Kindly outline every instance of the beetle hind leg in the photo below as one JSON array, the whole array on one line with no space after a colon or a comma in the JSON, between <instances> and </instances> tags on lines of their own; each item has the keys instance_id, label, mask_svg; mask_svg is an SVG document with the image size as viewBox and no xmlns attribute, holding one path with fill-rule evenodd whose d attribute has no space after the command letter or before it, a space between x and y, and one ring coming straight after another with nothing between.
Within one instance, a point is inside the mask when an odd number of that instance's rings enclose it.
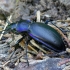
<instances>
[{"instance_id":1,"label":"beetle hind leg","mask_svg":"<svg viewBox=\"0 0 70 70\"><path fill-rule=\"evenodd\" d=\"M30 42L30 38L27 36L26 38L25 45L26 57L28 67L29 65L28 57L27 53L28 43Z\"/></svg>"}]
</instances>

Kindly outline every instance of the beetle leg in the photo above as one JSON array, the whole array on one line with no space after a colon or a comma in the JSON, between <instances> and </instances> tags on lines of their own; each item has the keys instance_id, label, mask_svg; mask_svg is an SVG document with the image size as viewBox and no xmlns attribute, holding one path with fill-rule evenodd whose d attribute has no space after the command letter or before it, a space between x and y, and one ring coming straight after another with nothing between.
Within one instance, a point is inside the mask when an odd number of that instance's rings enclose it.
<instances>
[{"instance_id":1,"label":"beetle leg","mask_svg":"<svg viewBox=\"0 0 70 70\"><path fill-rule=\"evenodd\" d=\"M25 44L26 54L26 58L28 66L29 66L29 64L27 52L28 44L30 40L28 36L26 38Z\"/></svg>"},{"instance_id":2,"label":"beetle leg","mask_svg":"<svg viewBox=\"0 0 70 70\"><path fill-rule=\"evenodd\" d=\"M19 44L23 39L23 37L17 41L16 44Z\"/></svg>"},{"instance_id":3,"label":"beetle leg","mask_svg":"<svg viewBox=\"0 0 70 70\"><path fill-rule=\"evenodd\" d=\"M23 37L18 40L16 44L18 44L25 38L25 34Z\"/></svg>"}]
</instances>

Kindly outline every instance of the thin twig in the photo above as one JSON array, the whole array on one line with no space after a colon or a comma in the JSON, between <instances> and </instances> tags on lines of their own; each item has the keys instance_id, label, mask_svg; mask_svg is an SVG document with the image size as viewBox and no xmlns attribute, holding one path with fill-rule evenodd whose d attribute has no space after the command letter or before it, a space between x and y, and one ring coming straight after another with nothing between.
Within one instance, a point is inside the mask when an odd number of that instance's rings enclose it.
<instances>
[{"instance_id":1,"label":"thin twig","mask_svg":"<svg viewBox=\"0 0 70 70\"><path fill-rule=\"evenodd\" d=\"M57 28L54 26L54 30L55 29L58 31L68 44L69 48L70 46L70 42L66 36L61 32L63 31L61 31ZM53 27L53 26L52 25L52 27Z\"/></svg>"},{"instance_id":2,"label":"thin twig","mask_svg":"<svg viewBox=\"0 0 70 70\"><path fill-rule=\"evenodd\" d=\"M7 21L6 24L1 34L0 39L0 41L2 37L5 32L6 27L8 26L8 22ZM12 15L10 15L9 20L11 19ZM8 21L8 19L6 20Z\"/></svg>"},{"instance_id":3,"label":"thin twig","mask_svg":"<svg viewBox=\"0 0 70 70\"><path fill-rule=\"evenodd\" d=\"M32 44L43 52L47 54L47 52L38 45L33 41L30 41Z\"/></svg>"},{"instance_id":4,"label":"thin twig","mask_svg":"<svg viewBox=\"0 0 70 70\"><path fill-rule=\"evenodd\" d=\"M57 20L57 22L70 22L70 20Z\"/></svg>"}]
</instances>

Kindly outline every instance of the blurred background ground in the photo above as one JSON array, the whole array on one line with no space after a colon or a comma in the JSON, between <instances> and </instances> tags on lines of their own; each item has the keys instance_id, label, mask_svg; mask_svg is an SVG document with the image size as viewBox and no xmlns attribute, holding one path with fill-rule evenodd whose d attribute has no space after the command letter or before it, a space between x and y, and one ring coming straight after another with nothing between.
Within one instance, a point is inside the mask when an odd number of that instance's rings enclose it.
<instances>
[{"instance_id":1,"label":"blurred background ground","mask_svg":"<svg viewBox=\"0 0 70 70\"><path fill-rule=\"evenodd\" d=\"M13 22L21 20L19 19L27 20L36 21L36 12L39 10L41 13L41 20L45 21L44 16L47 16L52 18L52 20L70 20L70 0L0 0L0 29L4 27L6 23L4 22L6 19L6 17L10 16L11 13L13 15L11 21ZM32 65L29 67L28 68L26 63L23 62L27 62L26 61L23 56L24 52L20 48L18 49L14 52L14 48L11 48L11 46L13 46L20 37L21 39L21 36L19 35L15 35L15 40L11 43L9 44L11 45L7 44L12 41L12 39L11 34L7 34L4 39L4 36L2 41L0 41L0 70L20 70L18 69L23 70L70 70L70 65L69 61L70 62L69 58L66 59L62 57L60 58L49 58L48 56L44 58L43 56L43 60L39 61L33 60L34 59L33 56L29 54L29 58L31 59L30 61ZM58 22L55 24L59 27L63 26L64 29L69 29L70 31L70 22ZM67 36L67 37L70 41L70 34L68 31ZM62 64L59 62L63 60L64 61L68 61L67 63L63 62L63 64ZM62 65L57 65L60 63ZM7 40L6 38L7 35ZM20 55L22 56L19 56ZM32 63L33 62L35 63Z\"/></svg>"}]
</instances>

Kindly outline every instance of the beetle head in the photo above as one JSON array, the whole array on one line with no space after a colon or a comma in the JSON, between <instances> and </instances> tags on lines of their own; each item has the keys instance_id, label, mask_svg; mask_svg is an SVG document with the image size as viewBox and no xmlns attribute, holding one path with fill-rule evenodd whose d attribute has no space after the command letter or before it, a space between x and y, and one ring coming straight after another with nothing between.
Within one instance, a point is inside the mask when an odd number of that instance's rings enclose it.
<instances>
[{"instance_id":1,"label":"beetle head","mask_svg":"<svg viewBox=\"0 0 70 70\"><path fill-rule=\"evenodd\" d=\"M10 32L8 31L16 30L16 23L11 23L13 24L9 24L6 29L5 31L7 31Z\"/></svg>"}]
</instances>

